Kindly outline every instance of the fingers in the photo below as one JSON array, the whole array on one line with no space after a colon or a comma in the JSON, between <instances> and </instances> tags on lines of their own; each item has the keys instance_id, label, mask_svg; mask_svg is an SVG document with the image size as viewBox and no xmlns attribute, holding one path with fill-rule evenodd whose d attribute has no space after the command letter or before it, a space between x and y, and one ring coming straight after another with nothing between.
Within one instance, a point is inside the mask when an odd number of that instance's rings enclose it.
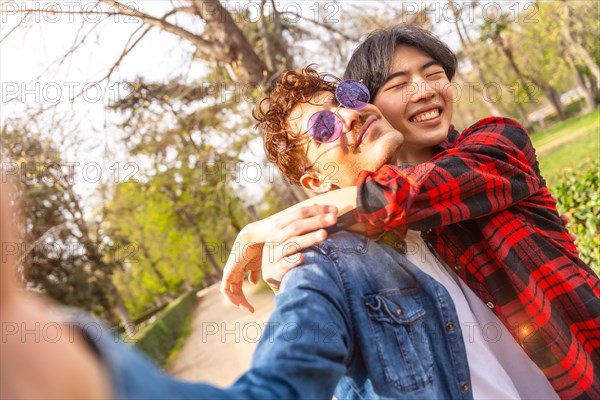
<instances>
[{"instance_id":1,"label":"fingers","mask_svg":"<svg viewBox=\"0 0 600 400\"><path fill-rule=\"evenodd\" d=\"M252 312L254 309L243 293L243 281L246 273L250 272L249 281L254 284L258 283L260 276L260 271L263 254L263 241L265 247L269 246L273 251L267 264L278 264L282 267L275 269L276 275L283 277L286 271L301 263L299 252L325 239L328 235L323 228L333 225L337 220L337 207L316 205L283 211L275 215L247 226L240 233L236 239L235 247L227 262L223 272L223 277L220 288L221 293L234 305ZM267 237L272 238L267 241L263 240ZM298 257L293 258L297 253Z\"/></svg>"},{"instance_id":2,"label":"fingers","mask_svg":"<svg viewBox=\"0 0 600 400\"><path fill-rule=\"evenodd\" d=\"M337 220L337 208L333 206L316 206L298 208L288 212L282 213L281 217L277 219L271 238L278 239L282 242L294 236L300 235L308 232L312 232L335 224Z\"/></svg>"},{"instance_id":3,"label":"fingers","mask_svg":"<svg viewBox=\"0 0 600 400\"><path fill-rule=\"evenodd\" d=\"M284 258L289 258L312 246L321 242L327 238L327 231L320 229L319 230L298 236L294 236L282 242L266 242L263 251L263 256L268 258L267 263L275 263Z\"/></svg>"},{"instance_id":4,"label":"fingers","mask_svg":"<svg viewBox=\"0 0 600 400\"><path fill-rule=\"evenodd\" d=\"M225 267L220 287L220 291L224 297L230 301L234 305L239 308L251 309L253 313L252 307L246 298L243 289L243 283L245 272L244 270L238 270Z\"/></svg>"},{"instance_id":5,"label":"fingers","mask_svg":"<svg viewBox=\"0 0 600 400\"><path fill-rule=\"evenodd\" d=\"M260 271L256 270L252 270L254 271L251 271L248 278L250 283L254 285L255 285L259 282L260 278Z\"/></svg>"},{"instance_id":6,"label":"fingers","mask_svg":"<svg viewBox=\"0 0 600 400\"><path fill-rule=\"evenodd\" d=\"M235 306L239 308L244 309L253 314L255 310L253 306L250 304L245 295L242 288L242 284L233 283L222 281L220 288L220 292Z\"/></svg>"},{"instance_id":7,"label":"fingers","mask_svg":"<svg viewBox=\"0 0 600 400\"><path fill-rule=\"evenodd\" d=\"M245 296L243 289L243 283L246 272L251 271L250 280L254 282L258 282L262 255L262 244L250 243L246 242L240 235L236 239L234 247L229 256L223 271L223 277L221 281L220 290L223 295L234 305L239 308L245 309L252 313L254 309Z\"/></svg>"}]
</instances>

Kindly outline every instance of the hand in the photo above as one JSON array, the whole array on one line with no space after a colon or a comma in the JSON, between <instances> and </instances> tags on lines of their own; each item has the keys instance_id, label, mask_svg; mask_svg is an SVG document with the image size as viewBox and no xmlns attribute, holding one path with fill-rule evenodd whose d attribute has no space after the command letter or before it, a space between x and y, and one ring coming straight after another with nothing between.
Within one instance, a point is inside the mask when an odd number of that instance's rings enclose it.
<instances>
[{"instance_id":1,"label":"hand","mask_svg":"<svg viewBox=\"0 0 600 400\"><path fill-rule=\"evenodd\" d=\"M243 291L243 282L245 275L249 272L249 281L254 285L260 280L261 265L263 261L263 249L267 250L267 265L269 265L269 275L266 279L267 283L277 287L281 277L290 269L298 265L303 261L301 255L294 256L300 251L324 240L328 236L323 228L333 225L337 220L337 208L333 206L319 205L290 208L262 220L246 225L238 235L224 269L220 290L223 295L236 306L245 309L250 312L254 312L254 308L248 301Z\"/></svg>"},{"instance_id":2,"label":"hand","mask_svg":"<svg viewBox=\"0 0 600 400\"><path fill-rule=\"evenodd\" d=\"M5 247L0 262L0 324L2 328L2 341L0 345L0 399L29 399L33 398L74 399L94 398L101 399L112 398L109 375L82 335L77 333L72 326L65 326L59 317L49 312L51 305L48 300L38 298L26 292L17 284L15 269L18 262L18 252L5 252ZM20 243L16 228L14 204L9 200L12 187L3 180L0 185L0 245L15 245Z\"/></svg>"}]
</instances>

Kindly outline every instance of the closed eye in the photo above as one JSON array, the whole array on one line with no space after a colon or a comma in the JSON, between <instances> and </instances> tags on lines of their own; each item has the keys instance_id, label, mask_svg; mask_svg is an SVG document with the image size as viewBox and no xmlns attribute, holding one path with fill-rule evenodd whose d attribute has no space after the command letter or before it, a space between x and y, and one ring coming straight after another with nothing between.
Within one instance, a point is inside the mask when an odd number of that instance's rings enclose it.
<instances>
[{"instance_id":1,"label":"closed eye","mask_svg":"<svg viewBox=\"0 0 600 400\"><path fill-rule=\"evenodd\" d=\"M409 83L405 82L401 82L403 83L400 83L390 86L386 89L385 89L386 91L389 90L396 88L400 88L405 86Z\"/></svg>"},{"instance_id":2,"label":"closed eye","mask_svg":"<svg viewBox=\"0 0 600 400\"><path fill-rule=\"evenodd\" d=\"M440 77L444 74L446 73L444 71L440 71L438 72L437 72L427 75L428 78L436 77Z\"/></svg>"}]
</instances>

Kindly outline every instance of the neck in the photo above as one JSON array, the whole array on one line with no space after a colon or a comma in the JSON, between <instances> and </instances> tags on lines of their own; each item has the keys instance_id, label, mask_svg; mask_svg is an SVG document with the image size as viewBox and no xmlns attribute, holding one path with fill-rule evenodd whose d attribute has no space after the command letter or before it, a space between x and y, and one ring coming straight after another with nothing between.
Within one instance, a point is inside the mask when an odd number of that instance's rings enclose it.
<instances>
[{"instance_id":1,"label":"neck","mask_svg":"<svg viewBox=\"0 0 600 400\"><path fill-rule=\"evenodd\" d=\"M430 160L434 156L433 148L429 147L420 147L409 145L403 145L398 154L397 160L397 164L405 163L414 164L418 164L426 162Z\"/></svg>"}]
</instances>

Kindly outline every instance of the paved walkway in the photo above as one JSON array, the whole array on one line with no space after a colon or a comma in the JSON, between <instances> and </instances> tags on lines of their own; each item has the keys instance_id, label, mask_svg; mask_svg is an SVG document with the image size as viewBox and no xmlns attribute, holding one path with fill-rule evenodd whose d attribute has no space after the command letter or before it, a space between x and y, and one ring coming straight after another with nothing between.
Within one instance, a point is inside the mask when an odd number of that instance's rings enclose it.
<instances>
[{"instance_id":1,"label":"paved walkway","mask_svg":"<svg viewBox=\"0 0 600 400\"><path fill-rule=\"evenodd\" d=\"M224 387L234 382L239 375L248 369L252 354L265 327L264 323L267 321L274 307L273 296L270 291L249 286L245 288L249 300L255 307L255 313L251 314L236 308L226 301L218 290L218 285L214 285L201 292L201 297L194 312L194 316L191 326L191 332L179 353L167 369L169 373L181 379L207 382L220 387Z\"/></svg>"}]
</instances>

